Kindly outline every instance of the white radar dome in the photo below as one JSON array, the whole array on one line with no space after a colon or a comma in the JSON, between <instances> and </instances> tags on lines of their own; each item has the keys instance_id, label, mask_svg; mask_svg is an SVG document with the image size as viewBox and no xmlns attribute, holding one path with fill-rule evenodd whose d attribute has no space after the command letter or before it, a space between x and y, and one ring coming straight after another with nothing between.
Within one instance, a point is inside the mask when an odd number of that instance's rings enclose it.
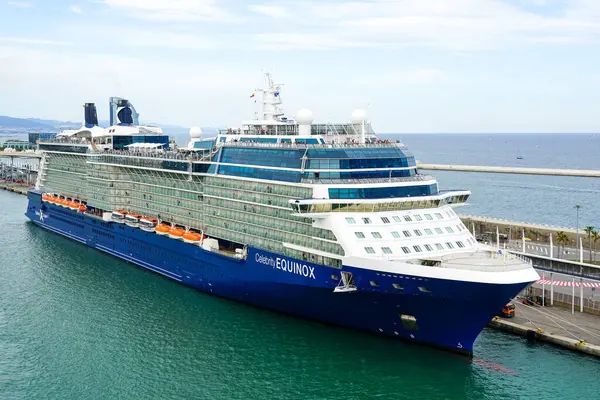
<instances>
[{"instance_id":1,"label":"white radar dome","mask_svg":"<svg viewBox=\"0 0 600 400\"><path fill-rule=\"evenodd\" d=\"M357 109L355 110L354 110L351 116L351 122L356 125L360 124L367 119L366 111L362 109Z\"/></svg>"},{"instance_id":2,"label":"white radar dome","mask_svg":"<svg viewBox=\"0 0 600 400\"><path fill-rule=\"evenodd\" d=\"M201 138L202 134L202 131L200 127L192 127L191 129L190 127L189 133L191 138Z\"/></svg>"},{"instance_id":3,"label":"white radar dome","mask_svg":"<svg viewBox=\"0 0 600 400\"><path fill-rule=\"evenodd\" d=\"M313 120L313 114L310 110L306 109L300 109L297 114L296 119L297 123L301 125L308 125L312 124Z\"/></svg>"}]
</instances>

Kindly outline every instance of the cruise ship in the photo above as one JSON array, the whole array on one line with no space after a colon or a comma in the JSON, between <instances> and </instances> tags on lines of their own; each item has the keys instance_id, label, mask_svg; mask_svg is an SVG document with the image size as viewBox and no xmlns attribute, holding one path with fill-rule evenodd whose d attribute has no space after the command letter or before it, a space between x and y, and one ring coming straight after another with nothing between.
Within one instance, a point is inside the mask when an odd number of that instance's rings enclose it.
<instances>
[{"instance_id":1,"label":"cruise ship","mask_svg":"<svg viewBox=\"0 0 600 400\"><path fill-rule=\"evenodd\" d=\"M435 178L419 172L414 157L402 142L378 139L364 111L355 110L346 123L314 123L311 111L303 109L290 119L282 112L282 88L267 74L262 92L262 115L205 138L200 128L191 128L189 146L177 149L160 128L142 125L130 100L114 97L110 99L110 128L99 127L94 103L84 104L85 122L81 128L38 142L42 155L36 187L28 192L27 217L36 225L199 290L233 300L300 317L471 355L473 344L481 330L512 297L539 278L530 260L479 244L454 210L469 199L469 190L441 190Z\"/></svg>"}]
</instances>

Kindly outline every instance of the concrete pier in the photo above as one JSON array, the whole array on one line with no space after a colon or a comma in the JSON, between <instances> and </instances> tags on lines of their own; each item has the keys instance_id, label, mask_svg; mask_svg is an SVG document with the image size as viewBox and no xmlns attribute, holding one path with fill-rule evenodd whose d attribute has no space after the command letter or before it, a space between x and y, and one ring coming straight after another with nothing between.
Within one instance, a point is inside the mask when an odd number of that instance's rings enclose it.
<instances>
[{"instance_id":1,"label":"concrete pier","mask_svg":"<svg viewBox=\"0 0 600 400\"><path fill-rule=\"evenodd\" d=\"M29 186L25 184L6 182L0 181L0 189L1 189L24 195L27 195L27 193Z\"/></svg>"},{"instance_id":2,"label":"concrete pier","mask_svg":"<svg viewBox=\"0 0 600 400\"><path fill-rule=\"evenodd\" d=\"M508 319L495 317L488 325L495 329L514 334L530 339L548 343L571 350L595 356L600 358L600 317L587 314L571 314L568 310L554 307L531 307L515 302L516 314L514 318Z\"/></svg>"},{"instance_id":3,"label":"concrete pier","mask_svg":"<svg viewBox=\"0 0 600 400\"><path fill-rule=\"evenodd\" d=\"M417 168L424 170L460 171L463 172L479 172L496 173L519 174L538 175L561 176L588 177L600 178L600 170L586 170L564 169L535 168L515 167L487 166L460 165L442 164L427 164L417 161Z\"/></svg>"}]
</instances>

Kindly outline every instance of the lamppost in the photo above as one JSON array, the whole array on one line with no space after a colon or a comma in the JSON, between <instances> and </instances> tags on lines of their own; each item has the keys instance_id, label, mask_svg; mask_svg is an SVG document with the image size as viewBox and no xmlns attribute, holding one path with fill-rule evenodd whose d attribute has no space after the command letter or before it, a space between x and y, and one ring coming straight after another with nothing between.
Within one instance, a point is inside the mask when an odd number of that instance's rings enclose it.
<instances>
[{"instance_id":1,"label":"lamppost","mask_svg":"<svg viewBox=\"0 0 600 400\"><path fill-rule=\"evenodd\" d=\"M582 206L578 204L575 205L576 213L576 248L579 248L579 211Z\"/></svg>"}]
</instances>

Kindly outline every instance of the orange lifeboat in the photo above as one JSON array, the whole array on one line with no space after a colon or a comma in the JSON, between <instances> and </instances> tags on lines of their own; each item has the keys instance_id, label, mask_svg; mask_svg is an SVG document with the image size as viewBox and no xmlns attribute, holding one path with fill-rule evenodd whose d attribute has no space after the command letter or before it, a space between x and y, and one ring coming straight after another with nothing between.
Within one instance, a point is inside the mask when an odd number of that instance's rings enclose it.
<instances>
[{"instance_id":1,"label":"orange lifeboat","mask_svg":"<svg viewBox=\"0 0 600 400\"><path fill-rule=\"evenodd\" d=\"M183 241L187 243L193 243L191 244L200 243L204 238L204 236L194 231L187 231L183 236Z\"/></svg>"},{"instance_id":2,"label":"orange lifeboat","mask_svg":"<svg viewBox=\"0 0 600 400\"><path fill-rule=\"evenodd\" d=\"M67 207L73 210L78 210L80 203L77 201L73 201L67 202Z\"/></svg>"},{"instance_id":3,"label":"orange lifeboat","mask_svg":"<svg viewBox=\"0 0 600 400\"><path fill-rule=\"evenodd\" d=\"M185 233L185 230L176 226L174 226L169 230L168 235L170 238L175 239L182 240Z\"/></svg>"},{"instance_id":4,"label":"orange lifeboat","mask_svg":"<svg viewBox=\"0 0 600 400\"><path fill-rule=\"evenodd\" d=\"M80 204L78 209L80 213L86 212L87 208L86 205L82 204Z\"/></svg>"},{"instance_id":5,"label":"orange lifeboat","mask_svg":"<svg viewBox=\"0 0 600 400\"><path fill-rule=\"evenodd\" d=\"M69 202L70 201L65 198L59 198L58 202L57 202L60 206L64 207L68 207Z\"/></svg>"},{"instance_id":6,"label":"orange lifeboat","mask_svg":"<svg viewBox=\"0 0 600 400\"><path fill-rule=\"evenodd\" d=\"M168 235L170 231L170 226L162 223L161 223L157 225L155 229L155 233L159 235Z\"/></svg>"},{"instance_id":7,"label":"orange lifeboat","mask_svg":"<svg viewBox=\"0 0 600 400\"><path fill-rule=\"evenodd\" d=\"M50 197L48 194L44 193L42 196L42 201L48 202Z\"/></svg>"}]
</instances>

